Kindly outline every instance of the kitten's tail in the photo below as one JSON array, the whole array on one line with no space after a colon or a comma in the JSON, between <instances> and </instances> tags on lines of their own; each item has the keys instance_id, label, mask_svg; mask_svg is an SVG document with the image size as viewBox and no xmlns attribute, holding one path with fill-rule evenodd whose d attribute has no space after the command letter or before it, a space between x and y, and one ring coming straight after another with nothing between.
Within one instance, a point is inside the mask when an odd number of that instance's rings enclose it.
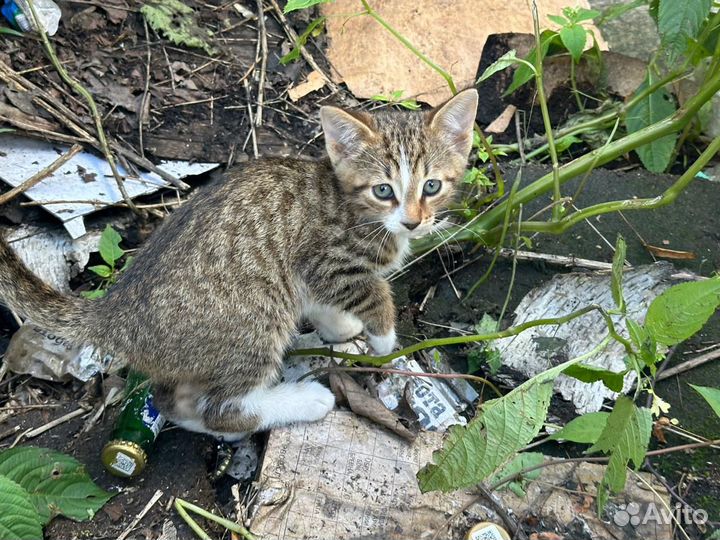
<instances>
[{"instance_id":1,"label":"kitten's tail","mask_svg":"<svg viewBox=\"0 0 720 540\"><path fill-rule=\"evenodd\" d=\"M83 328L89 306L87 301L60 293L38 278L21 260L12 249L5 238L0 233L0 302L22 316L47 329L56 331L71 339L85 339Z\"/></svg>"}]
</instances>

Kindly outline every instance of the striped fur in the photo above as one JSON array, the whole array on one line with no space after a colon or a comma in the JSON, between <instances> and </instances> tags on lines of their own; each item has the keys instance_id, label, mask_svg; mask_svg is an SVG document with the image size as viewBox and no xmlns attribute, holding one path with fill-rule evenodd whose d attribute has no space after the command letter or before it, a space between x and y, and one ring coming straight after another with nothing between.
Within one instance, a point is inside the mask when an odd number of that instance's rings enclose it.
<instances>
[{"instance_id":1,"label":"striped fur","mask_svg":"<svg viewBox=\"0 0 720 540\"><path fill-rule=\"evenodd\" d=\"M323 417L335 404L331 392L317 383L277 384L284 353L303 314L309 317L327 339L347 339L364 328L376 353L388 353L394 345L394 307L390 287L382 276L402 262L410 238L430 232L437 219L436 212L450 201L454 187L463 174L471 142L477 95L474 90L462 92L442 108L431 113L385 113L369 116L325 107L321 112L330 159L315 161L285 158L265 158L227 171L224 181L203 190L175 212L146 243L132 265L105 298L87 302L60 294L41 282L19 260L4 240L0 240L0 296L7 305L39 324L120 355L153 380L161 410L183 427L230 438L242 433L298 421L312 421ZM379 200L371 191L379 182L392 185L398 197L392 201ZM442 190L430 197L421 194L426 179L442 180ZM402 226L402 222L420 222L412 231Z\"/></svg>"}]
</instances>

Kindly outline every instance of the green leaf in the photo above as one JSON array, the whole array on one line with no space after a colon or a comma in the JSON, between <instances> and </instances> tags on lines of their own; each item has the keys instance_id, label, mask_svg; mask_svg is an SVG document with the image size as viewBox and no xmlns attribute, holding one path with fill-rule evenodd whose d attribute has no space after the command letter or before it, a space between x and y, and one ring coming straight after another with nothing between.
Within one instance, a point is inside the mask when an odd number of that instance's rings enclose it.
<instances>
[{"instance_id":1,"label":"green leaf","mask_svg":"<svg viewBox=\"0 0 720 540\"><path fill-rule=\"evenodd\" d=\"M664 88L660 88L640 101L628 110L626 114L626 126L629 133L634 133L658 122L673 114L676 109L675 103L672 97ZM635 150L646 169L652 172L660 173L665 171L669 165L674 149L678 134L671 134L651 141ZM654 77L650 71L645 80L636 91L635 95L639 94L656 82Z\"/></svg>"},{"instance_id":2,"label":"green leaf","mask_svg":"<svg viewBox=\"0 0 720 540\"><path fill-rule=\"evenodd\" d=\"M484 313L480 321L475 325L474 329L477 334L481 335L486 334L490 334L498 331L498 323L492 316L487 313Z\"/></svg>"},{"instance_id":3,"label":"green leaf","mask_svg":"<svg viewBox=\"0 0 720 540\"><path fill-rule=\"evenodd\" d=\"M674 0L660 0L658 11L658 29L661 40L661 45L669 56L669 64L673 63L687 50L690 40L696 38L704 20L708 15L713 2L709 0L692 0L688 1Z\"/></svg>"},{"instance_id":4,"label":"green leaf","mask_svg":"<svg viewBox=\"0 0 720 540\"><path fill-rule=\"evenodd\" d=\"M566 135L562 137L556 141L556 151L559 153L566 151L568 149L574 144L583 143L582 139L576 136L571 134L572 135Z\"/></svg>"},{"instance_id":5,"label":"green leaf","mask_svg":"<svg viewBox=\"0 0 720 540\"><path fill-rule=\"evenodd\" d=\"M691 387L699 393L708 403L714 411L716 415L720 417L720 389L700 386L690 384Z\"/></svg>"},{"instance_id":6,"label":"green leaf","mask_svg":"<svg viewBox=\"0 0 720 540\"><path fill-rule=\"evenodd\" d=\"M555 367L533 378L501 398L486 402L473 420L466 426L452 426L442 449L433 453L433 460L417 473L420 489L424 492L436 490L448 491L474 485L492 475L535 437L544 423L553 389L553 380L559 371Z\"/></svg>"},{"instance_id":7,"label":"green leaf","mask_svg":"<svg viewBox=\"0 0 720 540\"><path fill-rule=\"evenodd\" d=\"M593 444L597 442L606 426L610 413L604 412L587 413L572 420L565 425L562 429L551 436L550 440L563 440L585 444Z\"/></svg>"},{"instance_id":8,"label":"green leaf","mask_svg":"<svg viewBox=\"0 0 720 540\"><path fill-rule=\"evenodd\" d=\"M102 258L111 268L114 268L116 261L124 255L124 251L119 246L119 244L122 240L121 236L108 224L102 233L99 244L99 251Z\"/></svg>"},{"instance_id":9,"label":"green leaf","mask_svg":"<svg viewBox=\"0 0 720 540\"><path fill-rule=\"evenodd\" d=\"M630 336L631 340L639 351L639 359L646 365L652 369L654 375L655 365L662 357L657 351L657 342L653 336L642 326L631 319L626 318L626 323Z\"/></svg>"},{"instance_id":10,"label":"green leaf","mask_svg":"<svg viewBox=\"0 0 720 540\"><path fill-rule=\"evenodd\" d=\"M279 61L282 65L286 65L299 59L301 54L301 48L304 47L311 35L316 36L321 32L325 25L326 17L322 16L310 22L304 31L298 37L292 50L287 54L282 57Z\"/></svg>"},{"instance_id":11,"label":"green leaf","mask_svg":"<svg viewBox=\"0 0 720 540\"><path fill-rule=\"evenodd\" d=\"M200 27L195 11L180 0L150 0L142 4L140 11L152 28L157 32L161 32L172 42L176 44L194 48L202 48L210 55L215 54L219 51L211 45L209 41L213 34L209 29Z\"/></svg>"},{"instance_id":12,"label":"green leaf","mask_svg":"<svg viewBox=\"0 0 720 540\"><path fill-rule=\"evenodd\" d=\"M481 82L487 79L497 72L501 71L514 64L519 63L516 55L516 51L513 49L504 54L489 66L485 70L478 80L477 79L476 84Z\"/></svg>"},{"instance_id":13,"label":"green leaf","mask_svg":"<svg viewBox=\"0 0 720 540\"><path fill-rule=\"evenodd\" d=\"M109 278L112 274L112 270L108 266L104 265L98 265L94 266L88 267L88 269L97 275L104 278Z\"/></svg>"},{"instance_id":14,"label":"green leaf","mask_svg":"<svg viewBox=\"0 0 720 540\"><path fill-rule=\"evenodd\" d=\"M624 314L626 310L626 306L623 294L623 284L622 280L623 274L623 270L626 254L626 244L622 236L618 235L617 237L612 266L612 277L611 284L612 296L615 303L619 310Z\"/></svg>"},{"instance_id":15,"label":"green leaf","mask_svg":"<svg viewBox=\"0 0 720 540\"><path fill-rule=\"evenodd\" d=\"M509 87L502 95L506 97L535 77L533 70L528 66L524 64L520 64L514 74L512 83ZM553 42L559 39L559 34L551 30L544 30L540 36L540 42L541 58L544 59L548 53L549 49ZM537 68L536 49L534 46L525 59L531 64Z\"/></svg>"},{"instance_id":16,"label":"green leaf","mask_svg":"<svg viewBox=\"0 0 720 540\"><path fill-rule=\"evenodd\" d=\"M42 529L42 521L26 490L6 476L0 475L0 537L4 540L42 540L43 536Z\"/></svg>"},{"instance_id":17,"label":"green leaf","mask_svg":"<svg viewBox=\"0 0 720 540\"><path fill-rule=\"evenodd\" d=\"M645 329L662 345L672 346L689 338L702 328L706 321L713 315L720 305L720 275L707 280L684 283L671 287L655 298L648 309L645 322Z\"/></svg>"},{"instance_id":18,"label":"green leaf","mask_svg":"<svg viewBox=\"0 0 720 540\"><path fill-rule=\"evenodd\" d=\"M557 24L562 27L570 23L571 22L564 17L556 15L547 15L547 18L551 21Z\"/></svg>"},{"instance_id":19,"label":"green leaf","mask_svg":"<svg viewBox=\"0 0 720 540\"><path fill-rule=\"evenodd\" d=\"M5 476L16 482L29 493L30 498L40 516L42 523L46 524L58 514L79 521L90 519L113 495L97 486L80 463L72 457L53 450L34 447L17 447L0 453L0 474Z\"/></svg>"},{"instance_id":20,"label":"green leaf","mask_svg":"<svg viewBox=\"0 0 720 540\"><path fill-rule=\"evenodd\" d=\"M621 392L624 384L624 373L619 373L611 371L598 367L580 364L576 364L566 369L563 373L568 376L572 377L586 383L593 383L601 380L606 387L615 392Z\"/></svg>"},{"instance_id":21,"label":"green leaf","mask_svg":"<svg viewBox=\"0 0 720 540\"><path fill-rule=\"evenodd\" d=\"M569 51L575 63L579 62L585 47L586 41L586 29L577 24L574 24L560 29L560 37L563 44Z\"/></svg>"},{"instance_id":22,"label":"green leaf","mask_svg":"<svg viewBox=\"0 0 720 540\"><path fill-rule=\"evenodd\" d=\"M288 0L288 1L284 9L284 13L288 13L296 10L309 8L318 4L326 3L332 0Z\"/></svg>"},{"instance_id":23,"label":"green leaf","mask_svg":"<svg viewBox=\"0 0 720 540\"><path fill-rule=\"evenodd\" d=\"M634 0L631 2L612 5L604 10L601 14L600 19L595 21L595 24L599 27L601 27L610 21L622 16L627 12L638 8L638 7L647 5L647 0Z\"/></svg>"},{"instance_id":24,"label":"green leaf","mask_svg":"<svg viewBox=\"0 0 720 540\"><path fill-rule=\"evenodd\" d=\"M482 365L485 356L484 351L478 349L474 349L469 352L467 356L467 373L471 374L479 371Z\"/></svg>"},{"instance_id":25,"label":"green leaf","mask_svg":"<svg viewBox=\"0 0 720 540\"><path fill-rule=\"evenodd\" d=\"M537 467L544 462L545 457L542 453L532 452L519 453L504 467L488 481L493 484L504 479L517 474L524 469L533 467ZM536 470L528 471L516 480L507 483L500 487L499 491L508 488L521 498L525 496L523 485L539 477L542 472L542 468L537 468Z\"/></svg>"},{"instance_id":26,"label":"green leaf","mask_svg":"<svg viewBox=\"0 0 720 540\"><path fill-rule=\"evenodd\" d=\"M574 10L575 12L572 21L576 23L594 19L601 16L602 14L600 11L582 8L578 8Z\"/></svg>"},{"instance_id":27,"label":"green leaf","mask_svg":"<svg viewBox=\"0 0 720 540\"><path fill-rule=\"evenodd\" d=\"M638 408L631 399L625 396L620 396L608 418L606 425L596 443L589 449L588 453L601 451L611 456L601 484L598 488L598 508L601 512L607 500L608 492L619 493L624 489L626 478L626 469L632 460L635 470L642 465L649 442L652 425L652 418L650 410L646 408Z\"/></svg>"}]
</instances>

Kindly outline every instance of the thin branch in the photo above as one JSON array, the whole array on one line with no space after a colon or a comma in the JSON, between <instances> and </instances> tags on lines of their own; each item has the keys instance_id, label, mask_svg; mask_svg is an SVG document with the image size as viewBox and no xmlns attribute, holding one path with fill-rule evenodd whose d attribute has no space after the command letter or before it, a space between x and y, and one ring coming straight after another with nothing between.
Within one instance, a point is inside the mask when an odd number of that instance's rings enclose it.
<instances>
[{"instance_id":1,"label":"thin branch","mask_svg":"<svg viewBox=\"0 0 720 540\"><path fill-rule=\"evenodd\" d=\"M255 117L255 126L262 126L263 120L264 88L265 84L267 61L268 56L267 35L265 24L265 20L263 0L256 0L258 12L258 33L259 37L258 44L259 53L261 57L260 64L260 69L258 81L257 101L257 105Z\"/></svg>"},{"instance_id":2,"label":"thin branch","mask_svg":"<svg viewBox=\"0 0 720 540\"><path fill-rule=\"evenodd\" d=\"M82 145L75 144L64 154L60 156L52 163L38 172L18 186L15 187L0 196L0 206L8 202L37 184L47 177L52 175L54 172L82 150Z\"/></svg>"}]
</instances>

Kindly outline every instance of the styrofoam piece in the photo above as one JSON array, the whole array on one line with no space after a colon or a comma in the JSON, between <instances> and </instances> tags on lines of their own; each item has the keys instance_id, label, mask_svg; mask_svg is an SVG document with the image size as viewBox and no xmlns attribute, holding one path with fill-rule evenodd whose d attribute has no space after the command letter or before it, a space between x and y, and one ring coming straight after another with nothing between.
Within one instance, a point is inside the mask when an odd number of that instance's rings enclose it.
<instances>
[{"instance_id":1,"label":"styrofoam piece","mask_svg":"<svg viewBox=\"0 0 720 540\"><path fill-rule=\"evenodd\" d=\"M73 239L83 236L86 232L83 217L108 205L121 201L122 197L108 164L103 158L87 152L81 152L60 167L51 175L25 192L27 198L41 203L42 207L61 221ZM55 161L62 154L68 151L69 147L13 135L4 135L0 140L0 179L15 187ZM156 174L143 172L139 177L128 177L124 182L126 190L131 198L152 193L169 185ZM179 178L203 173L218 167L217 163L192 163L181 161L168 161L159 163L159 168ZM126 171L118 164L120 175L127 175Z\"/></svg>"}]
</instances>

